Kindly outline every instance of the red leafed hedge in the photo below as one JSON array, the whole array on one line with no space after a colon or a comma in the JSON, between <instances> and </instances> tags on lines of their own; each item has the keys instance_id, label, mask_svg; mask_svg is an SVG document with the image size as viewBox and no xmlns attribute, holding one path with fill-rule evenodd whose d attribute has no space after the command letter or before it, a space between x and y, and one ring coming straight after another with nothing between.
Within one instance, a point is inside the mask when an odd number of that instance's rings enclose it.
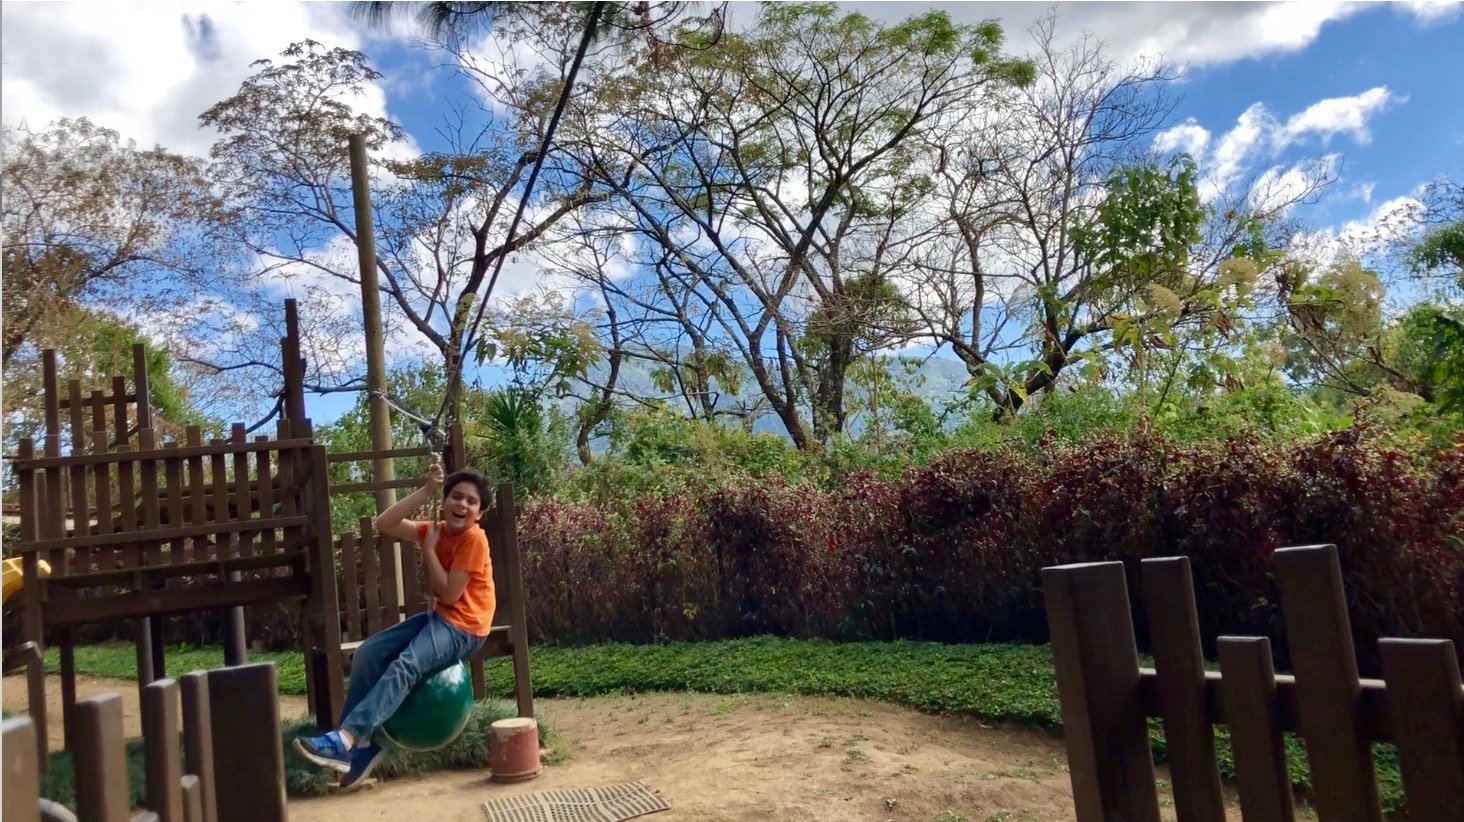
<instances>
[{"instance_id":1,"label":"red leafed hedge","mask_svg":"<svg viewBox=\"0 0 1464 822\"><path fill-rule=\"evenodd\" d=\"M1370 666L1378 636L1446 637L1464 643L1464 449L1411 451L1356 429L1304 441L1278 444L1246 439L1176 446L1149 432L1042 450L957 452L891 481L856 476L834 491L762 481L640 499L613 510L546 499L530 504L519 527L533 640L567 642L713 639L761 633L842 639L894 637L955 642L1047 640L1038 571L1049 564L1118 559L1128 563L1140 630L1145 626L1136 578L1139 559L1184 554L1191 559L1206 650L1220 634L1264 634L1284 643L1270 554L1280 546L1329 543L1338 545L1361 662Z\"/></svg>"}]
</instances>

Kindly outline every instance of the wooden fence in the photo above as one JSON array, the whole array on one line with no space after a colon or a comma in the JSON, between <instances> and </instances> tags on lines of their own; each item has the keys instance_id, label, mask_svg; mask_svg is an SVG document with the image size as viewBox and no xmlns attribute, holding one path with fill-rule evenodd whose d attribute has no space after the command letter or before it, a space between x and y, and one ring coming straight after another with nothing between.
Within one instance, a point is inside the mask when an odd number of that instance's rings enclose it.
<instances>
[{"instance_id":1,"label":"wooden fence","mask_svg":"<svg viewBox=\"0 0 1464 822\"><path fill-rule=\"evenodd\" d=\"M275 667L270 662L186 674L178 680L160 679L143 688L141 698L145 768L145 810L135 814L131 806L121 698L111 693L77 703L74 755L75 793L74 810L40 798L40 774L35 737L39 726L28 717L11 718L3 722L3 819L7 822L78 820L84 822L280 822L288 818Z\"/></svg>"},{"instance_id":2,"label":"wooden fence","mask_svg":"<svg viewBox=\"0 0 1464 822\"><path fill-rule=\"evenodd\" d=\"M1395 744L1411 821L1436 822L1464 819L1464 696L1455 649L1449 640L1381 639L1384 680L1359 679L1336 546L1307 546L1279 550L1274 554L1292 674L1275 675L1269 640L1255 637L1220 637L1218 673L1204 669L1190 566L1186 557L1143 560L1140 577L1151 631L1155 669L1140 668L1123 563L1111 562L1050 567L1041 571L1078 822L1156 822L1160 817L1146 718L1158 717L1163 727L1178 822L1219 822L1225 818L1212 726L1229 728L1243 820L1254 822L1294 819L1293 797L1282 733L1297 733L1304 742L1312 783L1310 799L1320 819L1338 822L1375 822L1382 819L1371 743Z\"/></svg>"}]
</instances>

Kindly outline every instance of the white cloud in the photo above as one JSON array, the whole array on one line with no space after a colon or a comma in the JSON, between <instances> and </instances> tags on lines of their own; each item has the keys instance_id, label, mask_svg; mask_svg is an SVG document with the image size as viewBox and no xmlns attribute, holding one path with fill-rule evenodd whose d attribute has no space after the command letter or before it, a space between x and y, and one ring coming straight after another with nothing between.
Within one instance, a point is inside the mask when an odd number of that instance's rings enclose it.
<instances>
[{"instance_id":1,"label":"white cloud","mask_svg":"<svg viewBox=\"0 0 1464 822\"><path fill-rule=\"evenodd\" d=\"M1371 255L1385 250L1394 243L1407 238L1417 226L1417 218L1425 206L1413 193L1393 198L1377 206L1364 217L1346 222L1341 228L1331 227L1298 236L1290 242L1291 253L1320 267L1328 266L1344 254L1364 259Z\"/></svg>"},{"instance_id":2,"label":"white cloud","mask_svg":"<svg viewBox=\"0 0 1464 822\"><path fill-rule=\"evenodd\" d=\"M1261 102L1252 103L1237 119L1235 125L1215 142L1213 151L1206 156L1194 151L1204 173L1200 186L1202 197L1209 202L1239 179L1248 168L1272 163L1289 149L1305 144L1309 138L1318 137L1325 146L1337 135L1347 136L1364 145L1371 141L1369 122L1390 106L1407 100L1380 86L1353 96L1322 99L1282 121ZM1161 150L1190 146L1204 146L1210 143L1209 132L1192 119L1157 135L1154 145ZM1266 201L1275 201L1287 191L1300 190L1299 167L1284 170L1271 167L1258 182L1267 186ZM1325 161L1335 170L1338 157L1330 154Z\"/></svg>"},{"instance_id":3,"label":"white cloud","mask_svg":"<svg viewBox=\"0 0 1464 822\"><path fill-rule=\"evenodd\" d=\"M1274 133L1277 127L1276 120L1261 103L1254 103L1240 115L1235 126L1220 139L1213 154L1204 165L1209 165L1209 171L1201 187L1217 192L1222 190L1238 177L1243 164L1252 153L1266 145L1266 135Z\"/></svg>"},{"instance_id":4,"label":"white cloud","mask_svg":"<svg viewBox=\"0 0 1464 822\"><path fill-rule=\"evenodd\" d=\"M147 146L158 143L174 151L203 156L213 136L198 128L197 115L234 92L251 71L250 63L261 58L277 59L288 44L308 37L331 47L361 48L360 27L346 19L340 3L272 2L265 11L259 4L194 2L117 2L5 3L2 11L4 52L3 119L8 126L24 121L36 130L58 116L85 116ZM353 103L363 112L384 116L386 95L374 85Z\"/></svg>"},{"instance_id":5,"label":"white cloud","mask_svg":"<svg viewBox=\"0 0 1464 822\"><path fill-rule=\"evenodd\" d=\"M1386 109L1390 103L1401 103L1407 100L1390 93L1386 86L1379 86L1355 96L1324 99L1313 104L1300 113L1290 117L1276 137L1278 144L1283 147L1313 133L1320 135L1324 143L1337 133L1349 133L1359 144L1367 144L1372 139L1367 127L1370 118Z\"/></svg>"},{"instance_id":6,"label":"white cloud","mask_svg":"<svg viewBox=\"0 0 1464 822\"><path fill-rule=\"evenodd\" d=\"M1197 159L1203 157L1211 136L1209 131L1199 125L1193 117L1162 132L1155 137L1154 146L1157 150L1164 153L1179 152L1187 153Z\"/></svg>"},{"instance_id":7,"label":"white cloud","mask_svg":"<svg viewBox=\"0 0 1464 822\"><path fill-rule=\"evenodd\" d=\"M1086 30L1107 43L1113 55L1121 61L1154 54L1193 65L1212 65L1261 56L1299 51L1314 41L1327 23L1343 20L1371 8L1374 4L1355 2L1312 2L1177 3L1169 2L1063 3L1057 11L1057 33L1060 43L1069 43ZM1005 2L970 3L904 2L854 2L841 4L841 8L886 20L902 19L933 9L944 10L961 23L995 18L1001 22L1011 48L1021 50L1021 32L1047 12L1047 3ZM753 10L734 2L733 19L750 20Z\"/></svg>"},{"instance_id":8,"label":"white cloud","mask_svg":"<svg viewBox=\"0 0 1464 822\"><path fill-rule=\"evenodd\" d=\"M1398 4L1420 24L1427 25L1446 21L1455 18L1464 6L1459 0L1404 0Z\"/></svg>"}]
</instances>

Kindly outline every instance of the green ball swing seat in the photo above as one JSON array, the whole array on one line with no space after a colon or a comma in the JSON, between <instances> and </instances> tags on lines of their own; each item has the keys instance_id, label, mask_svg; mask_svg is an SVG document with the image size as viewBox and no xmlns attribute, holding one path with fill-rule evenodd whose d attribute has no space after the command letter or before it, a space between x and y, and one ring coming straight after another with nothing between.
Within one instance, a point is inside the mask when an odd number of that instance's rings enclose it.
<instances>
[{"instance_id":1,"label":"green ball swing seat","mask_svg":"<svg viewBox=\"0 0 1464 822\"><path fill-rule=\"evenodd\" d=\"M436 750L449 744L463 731L469 720L474 700L472 685L466 664L459 661L427 677L415 685L397 711L381 727L380 732L392 746L412 751L421 752Z\"/></svg>"}]
</instances>

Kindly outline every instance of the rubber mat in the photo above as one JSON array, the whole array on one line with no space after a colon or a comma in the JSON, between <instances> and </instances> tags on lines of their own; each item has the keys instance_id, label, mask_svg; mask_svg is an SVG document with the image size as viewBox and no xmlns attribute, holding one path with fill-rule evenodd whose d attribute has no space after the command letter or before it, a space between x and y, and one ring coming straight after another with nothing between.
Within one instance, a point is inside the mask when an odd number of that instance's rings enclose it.
<instances>
[{"instance_id":1,"label":"rubber mat","mask_svg":"<svg viewBox=\"0 0 1464 822\"><path fill-rule=\"evenodd\" d=\"M483 806L487 822L620 822L647 814L670 809L669 804L649 785L638 781L584 789L554 790L500 798L485 802Z\"/></svg>"}]
</instances>

